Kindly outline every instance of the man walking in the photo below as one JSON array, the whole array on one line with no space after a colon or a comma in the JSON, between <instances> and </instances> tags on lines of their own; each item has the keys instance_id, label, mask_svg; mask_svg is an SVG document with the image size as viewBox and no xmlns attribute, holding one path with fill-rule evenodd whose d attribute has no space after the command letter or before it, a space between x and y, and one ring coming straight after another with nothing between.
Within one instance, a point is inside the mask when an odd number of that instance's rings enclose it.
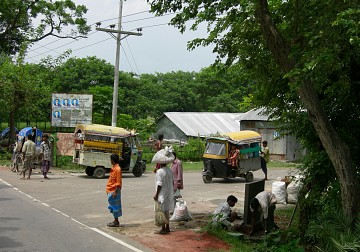
<instances>
[{"instance_id":1,"label":"man walking","mask_svg":"<svg viewBox=\"0 0 360 252\"><path fill-rule=\"evenodd\" d=\"M47 176L47 174L50 168L51 153L51 149L49 141L49 136L46 134L43 135L43 140L40 146L41 167L41 170L44 177L44 179L49 179Z\"/></svg>"},{"instance_id":2,"label":"man walking","mask_svg":"<svg viewBox=\"0 0 360 252\"><path fill-rule=\"evenodd\" d=\"M28 169L29 171L27 179L30 179L31 173L32 173L33 161L34 160L36 147L34 142L32 141L32 137L33 136L29 135L25 138L28 140L24 143L22 150L22 154L23 153L25 157L24 162L23 169L21 173L24 176L20 178L22 179L25 180L25 174Z\"/></svg>"}]
</instances>

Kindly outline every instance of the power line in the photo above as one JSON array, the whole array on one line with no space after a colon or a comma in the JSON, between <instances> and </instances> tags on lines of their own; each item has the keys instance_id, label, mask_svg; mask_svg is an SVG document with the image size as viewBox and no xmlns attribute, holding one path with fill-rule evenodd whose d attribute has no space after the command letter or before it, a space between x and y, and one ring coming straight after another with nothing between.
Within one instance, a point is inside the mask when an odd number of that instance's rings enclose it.
<instances>
[{"instance_id":1,"label":"power line","mask_svg":"<svg viewBox=\"0 0 360 252\"><path fill-rule=\"evenodd\" d=\"M134 13L127 15L126 15L122 17L127 17L139 14L146 13L147 12L148 14L149 11L142 11L140 12ZM117 18L118 17L104 20L97 21L100 22L105 22L119 19ZM95 22L94 24L96 24Z\"/></svg>"},{"instance_id":2,"label":"power line","mask_svg":"<svg viewBox=\"0 0 360 252\"><path fill-rule=\"evenodd\" d=\"M129 43L128 42L127 37L125 40L127 44L132 58L138 74L139 74L139 70L134 57ZM126 54L124 51L125 55L126 55Z\"/></svg>"},{"instance_id":3,"label":"power line","mask_svg":"<svg viewBox=\"0 0 360 252\"><path fill-rule=\"evenodd\" d=\"M122 44L121 43L121 48L125 56L130 67L132 72L134 72L132 66L126 53Z\"/></svg>"}]
</instances>

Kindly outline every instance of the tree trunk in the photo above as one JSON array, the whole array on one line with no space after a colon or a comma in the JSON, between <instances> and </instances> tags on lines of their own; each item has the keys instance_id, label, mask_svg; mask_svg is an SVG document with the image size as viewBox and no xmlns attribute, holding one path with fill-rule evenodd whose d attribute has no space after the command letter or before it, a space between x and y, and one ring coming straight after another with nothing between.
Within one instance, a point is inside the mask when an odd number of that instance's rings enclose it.
<instances>
[{"instance_id":1,"label":"tree trunk","mask_svg":"<svg viewBox=\"0 0 360 252\"><path fill-rule=\"evenodd\" d=\"M356 167L350 154L349 146L340 138L327 116L321 105L315 89L310 81L302 81L298 91L299 96L308 112L309 117L334 167L340 182L341 189L342 207L345 214L352 219L356 217L360 207L360 186L357 180ZM260 28L267 45L284 73L287 73L295 67L295 60L290 57L290 46L278 30L273 21L269 12L267 0L259 0L255 15L256 19L260 24Z\"/></svg>"},{"instance_id":2,"label":"tree trunk","mask_svg":"<svg viewBox=\"0 0 360 252\"><path fill-rule=\"evenodd\" d=\"M16 137L16 133L14 129L15 127L15 117L16 111L13 110L9 112L9 133L8 148L10 148L10 145L13 144Z\"/></svg>"}]
</instances>

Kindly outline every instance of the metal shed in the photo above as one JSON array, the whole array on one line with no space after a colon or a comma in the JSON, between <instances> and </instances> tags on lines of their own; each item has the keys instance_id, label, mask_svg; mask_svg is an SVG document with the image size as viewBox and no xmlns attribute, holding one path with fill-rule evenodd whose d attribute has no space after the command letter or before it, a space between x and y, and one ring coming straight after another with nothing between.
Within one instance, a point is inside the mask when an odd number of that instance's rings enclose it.
<instances>
[{"instance_id":1,"label":"metal shed","mask_svg":"<svg viewBox=\"0 0 360 252\"><path fill-rule=\"evenodd\" d=\"M176 140L187 141L189 137L204 137L208 136L212 134L239 131L239 120L236 119L243 113L228 113L206 112L165 112L158 120L158 130L155 135L156 138L158 134L163 134L165 139L172 139Z\"/></svg>"}]
</instances>

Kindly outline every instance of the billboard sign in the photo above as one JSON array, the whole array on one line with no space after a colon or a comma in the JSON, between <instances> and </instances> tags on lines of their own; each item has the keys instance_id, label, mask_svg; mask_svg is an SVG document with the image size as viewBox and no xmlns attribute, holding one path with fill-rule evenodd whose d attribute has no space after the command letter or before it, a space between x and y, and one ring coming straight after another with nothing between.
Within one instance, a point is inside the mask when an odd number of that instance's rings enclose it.
<instances>
[{"instance_id":1,"label":"billboard sign","mask_svg":"<svg viewBox=\"0 0 360 252\"><path fill-rule=\"evenodd\" d=\"M51 115L51 125L55 127L76 127L77 124L92 124L92 110L93 96L88 94L71 94L57 93L53 93L51 101L52 106Z\"/></svg>"}]
</instances>

